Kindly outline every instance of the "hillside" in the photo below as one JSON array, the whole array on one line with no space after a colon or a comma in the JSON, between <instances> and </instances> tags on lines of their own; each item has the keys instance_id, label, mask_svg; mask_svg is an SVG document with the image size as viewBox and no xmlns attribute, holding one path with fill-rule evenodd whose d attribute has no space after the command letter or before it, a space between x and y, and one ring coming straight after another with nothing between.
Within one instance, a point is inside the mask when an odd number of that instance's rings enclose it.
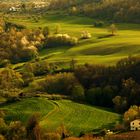
<instances>
[{"instance_id":1,"label":"hillside","mask_svg":"<svg viewBox=\"0 0 140 140\"><path fill-rule=\"evenodd\" d=\"M139 0L102 0L97 0L79 1L73 1L70 3L69 4L69 0L64 1L62 0L51 1L51 9L61 9L69 11L74 5L74 10L72 10L72 13L75 14L79 15L83 15L99 19L105 19L110 21L121 22L139 23L140 23L140 2Z\"/></svg>"},{"instance_id":2,"label":"hillside","mask_svg":"<svg viewBox=\"0 0 140 140\"><path fill-rule=\"evenodd\" d=\"M107 37L105 36L109 34L108 27L111 25L107 22L104 23L106 24L102 27L94 27L93 24L96 20L91 18L84 17L70 16L52 13L48 14L50 15L46 15L40 19L37 23L33 21L33 20L26 17L19 16L19 18L15 19L15 18L10 21L17 23L22 24L30 28L42 27L49 26L52 34L59 23L61 29L60 30L61 33L66 33L76 37L80 38L82 31L87 31L92 34L92 38L85 40L80 40L78 45L71 47L65 46L48 48L41 51L40 54L41 59L45 59L50 62L57 62L61 63L69 62L73 57L79 63L84 63L103 64L110 65L114 64L119 60L130 55L135 56L139 56L140 46L139 48L140 42L139 43L140 33L140 28L138 24L116 24L117 28L117 31L116 36L111 37Z\"/></svg>"},{"instance_id":3,"label":"hillside","mask_svg":"<svg viewBox=\"0 0 140 140\"><path fill-rule=\"evenodd\" d=\"M67 100L54 101L48 100L44 98L33 98L29 99L25 99L19 102L7 105L0 107L0 109L7 111L6 120L10 121L19 120L23 122L27 122L28 118L35 112L39 113L41 117L40 121L40 125L44 128L45 128L49 131L53 131L60 127L63 123L69 131L73 132L74 135L79 135L81 131L85 131L86 132L90 131L94 129L98 129L106 127L110 128L112 125L120 120L120 115L111 112L104 109L96 108L98 107L93 107L86 105L77 103Z\"/></svg>"}]
</instances>

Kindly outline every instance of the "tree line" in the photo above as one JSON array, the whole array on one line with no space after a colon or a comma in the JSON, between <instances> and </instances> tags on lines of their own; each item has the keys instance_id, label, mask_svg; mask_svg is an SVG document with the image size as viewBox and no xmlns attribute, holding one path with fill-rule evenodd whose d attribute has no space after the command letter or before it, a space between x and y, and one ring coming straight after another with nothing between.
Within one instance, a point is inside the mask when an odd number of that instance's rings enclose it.
<instances>
[{"instance_id":1,"label":"tree line","mask_svg":"<svg viewBox=\"0 0 140 140\"><path fill-rule=\"evenodd\" d=\"M116 22L125 22L136 23L140 23L140 1L138 0L100 0L93 0L83 1L80 3L77 2L79 1L73 0L74 1L68 0L54 0L50 5L50 9L59 9L64 10L68 9L67 12L67 13L75 15L83 15L88 16L93 18L109 20L111 22L115 21Z\"/></svg>"}]
</instances>

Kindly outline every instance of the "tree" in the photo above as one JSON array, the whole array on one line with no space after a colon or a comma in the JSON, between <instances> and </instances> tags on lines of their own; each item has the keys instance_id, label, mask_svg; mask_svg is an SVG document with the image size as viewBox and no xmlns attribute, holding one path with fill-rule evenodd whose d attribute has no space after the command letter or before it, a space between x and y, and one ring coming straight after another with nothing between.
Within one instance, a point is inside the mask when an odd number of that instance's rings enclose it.
<instances>
[{"instance_id":1,"label":"tree","mask_svg":"<svg viewBox=\"0 0 140 140\"><path fill-rule=\"evenodd\" d=\"M20 5L22 6L21 7L23 10L24 12L26 9L26 4L24 3Z\"/></svg>"},{"instance_id":2,"label":"tree","mask_svg":"<svg viewBox=\"0 0 140 140\"><path fill-rule=\"evenodd\" d=\"M138 117L140 117L140 108L138 106L134 105L132 106L128 109L129 110L124 113L124 123L127 125L129 125L129 123Z\"/></svg>"},{"instance_id":3,"label":"tree","mask_svg":"<svg viewBox=\"0 0 140 140\"><path fill-rule=\"evenodd\" d=\"M38 118L39 120L39 115L37 114L35 114L31 116L27 124L26 131L27 129L27 138L30 140L41 140L40 132L40 128Z\"/></svg>"},{"instance_id":4,"label":"tree","mask_svg":"<svg viewBox=\"0 0 140 140\"><path fill-rule=\"evenodd\" d=\"M45 91L50 94L56 94L69 95L70 97L72 90L72 89L75 85L79 84L79 83L73 73L58 73L60 74L48 75L47 75L45 80L39 81L35 83L35 86L38 85L42 88L40 89L39 87L39 91ZM34 88L34 85L33 86Z\"/></svg>"},{"instance_id":5,"label":"tree","mask_svg":"<svg viewBox=\"0 0 140 140\"><path fill-rule=\"evenodd\" d=\"M59 126L61 127L58 127L57 131L60 135L62 140L63 139L64 139L70 136L70 132L66 129L65 125L63 123Z\"/></svg>"},{"instance_id":6,"label":"tree","mask_svg":"<svg viewBox=\"0 0 140 140\"><path fill-rule=\"evenodd\" d=\"M70 61L70 69L73 70L75 69L76 61L77 60L73 59Z\"/></svg>"},{"instance_id":7,"label":"tree","mask_svg":"<svg viewBox=\"0 0 140 140\"><path fill-rule=\"evenodd\" d=\"M111 32L111 35L114 36L117 31L117 28L115 24L111 24L109 28L109 32Z\"/></svg>"},{"instance_id":8,"label":"tree","mask_svg":"<svg viewBox=\"0 0 140 140\"><path fill-rule=\"evenodd\" d=\"M7 134L7 140L24 140L26 135L26 129L25 128L20 121L13 121L15 122L10 122L9 128Z\"/></svg>"},{"instance_id":9,"label":"tree","mask_svg":"<svg viewBox=\"0 0 140 140\"><path fill-rule=\"evenodd\" d=\"M34 74L31 72L23 72L22 74L22 78L24 82L24 86L28 86L30 82L31 83L34 79Z\"/></svg>"},{"instance_id":10,"label":"tree","mask_svg":"<svg viewBox=\"0 0 140 140\"><path fill-rule=\"evenodd\" d=\"M125 111L126 110L128 105L127 102L126 98L124 98L120 96L116 96L116 97L112 99L114 100L112 100L114 104L115 109L117 112L121 112L121 113Z\"/></svg>"},{"instance_id":11,"label":"tree","mask_svg":"<svg viewBox=\"0 0 140 140\"><path fill-rule=\"evenodd\" d=\"M8 128L7 124L6 124L4 119L0 117L0 134L5 133L6 133Z\"/></svg>"},{"instance_id":12,"label":"tree","mask_svg":"<svg viewBox=\"0 0 140 140\"><path fill-rule=\"evenodd\" d=\"M14 70L8 67L6 68L0 72L0 87L3 89L10 89L19 88L23 85L23 81L22 76L19 72L17 72Z\"/></svg>"},{"instance_id":13,"label":"tree","mask_svg":"<svg viewBox=\"0 0 140 140\"><path fill-rule=\"evenodd\" d=\"M140 86L137 82L136 84L136 81L131 78L127 79L122 81L122 86L121 95L126 97L128 101L129 106L130 105L135 105L133 104L138 105L139 105L140 101L139 102L140 98L140 93L139 95L140 91Z\"/></svg>"},{"instance_id":14,"label":"tree","mask_svg":"<svg viewBox=\"0 0 140 140\"><path fill-rule=\"evenodd\" d=\"M102 97L102 89L99 87L94 87L96 88L92 88L88 90L86 94L86 98L88 102L94 105L101 105L100 102L101 104L100 100Z\"/></svg>"},{"instance_id":15,"label":"tree","mask_svg":"<svg viewBox=\"0 0 140 140\"><path fill-rule=\"evenodd\" d=\"M48 26L47 26L43 28L43 34L46 38L49 34L50 36L50 30Z\"/></svg>"},{"instance_id":16,"label":"tree","mask_svg":"<svg viewBox=\"0 0 140 140\"><path fill-rule=\"evenodd\" d=\"M114 88L115 87L109 86L105 86L102 90L102 98L100 98L101 102L102 107L103 106L110 107L114 106L113 105L112 99L115 97L115 92L116 92Z\"/></svg>"},{"instance_id":17,"label":"tree","mask_svg":"<svg viewBox=\"0 0 140 140\"><path fill-rule=\"evenodd\" d=\"M59 34L61 29L61 27L58 23L55 28L55 34Z\"/></svg>"},{"instance_id":18,"label":"tree","mask_svg":"<svg viewBox=\"0 0 140 140\"><path fill-rule=\"evenodd\" d=\"M85 98L84 89L82 86L83 85L78 84L80 85L75 85L72 89L72 93L71 93L73 98L77 100L81 100Z\"/></svg>"},{"instance_id":19,"label":"tree","mask_svg":"<svg viewBox=\"0 0 140 140\"><path fill-rule=\"evenodd\" d=\"M70 14L76 14L77 12L77 8L78 7L74 6L70 9Z\"/></svg>"}]
</instances>

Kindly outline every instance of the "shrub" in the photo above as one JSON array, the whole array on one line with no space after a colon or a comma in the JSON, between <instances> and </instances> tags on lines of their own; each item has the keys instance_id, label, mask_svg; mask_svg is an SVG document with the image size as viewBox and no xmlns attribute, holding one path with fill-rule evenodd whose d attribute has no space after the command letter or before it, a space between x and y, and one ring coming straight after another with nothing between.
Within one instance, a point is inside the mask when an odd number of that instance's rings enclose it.
<instances>
[{"instance_id":1,"label":"shrub","mask_svg":"<svg viewBox=\"0 0 140 140\"><path fill-rule=\"evenodd\" d=\"M74 99L84 99L84 95L85 97L84 92L84 87L83 89L82 85L78 84L80 85L75 85L72 89L72 95Z\"/></svg>"},{"instance_id":2,"label":"shrub","mask_svg":"<svg viewBox=\"0 0 140 140\"><path fill-rule=\"evenodd\" d=\"M91 38L91 34L87 31L83 31L81 35L81 39L87 39Z\"/></svg>"},{"instance_id":3,"label":"shrub","mask_svg":"<svg viewBox=\"0 0 140 140\"><path fill-rule=\"evenodd\" d=\"M61 26L58 24L56 25L55 34L59 34L60 30L61 30Z\"/></svg>"},{"instance_id":4,"label":"shrub","mask_svg":"<svg viewBox=\"0 0 140 140\"><path fill-rule=\"evenodd\" d=\"M124 125L122 124L116 124L114 128L114 131L118 131L121 132L119 131L123 132L127 130L126 129Z\"/></svg>"},{"instance_id":5,"label":"shrub","mask_svg":"<svg viewBox=\"0 0 140 140\"><path fill-rule=\"evenodd\" d=\"M109 32L111 32L111 35L114 36L116 34L117 30L117 28L115 24L111 24L108 29Z\"/></svg>"},{"instance_id":6,"label":"shrub","mask_svg":"<svg viewBox=\"0 0 140 140\"><path fill-rule=\"evenodd\" d=\"M27 139L32 140L40 140L40 135L41 137L40 132L39 119L40 115L37 113L33 114L29 119L26 127L27 135Z\"/></svg>"},{"instance_id":7,"label":"shrub","mask_svg":"<svg viewBox=\"0 0 140 140\"><path fill-rule=\"evenodd\" d=\"M9 127L9 129L7 135L7 139L9 140L14 139L12 140L17 139L23 140L24 137L25 139L26 132L25 128L21 122L19 121L12 121L14 122L10 122Z\"/></svg>"},{"instance_id":8,"label":"shrub","mask_svg":"<svg viewBox=\"0 0 140 140\"><path fill-rule=\"evenodd\" d=\"M5 112L2 110L0 110L0 118L4 118L5 116Z\"/></svg>"},{"instance_id":9,"label":"shrub","mask_svg":"<svg viewBox=\"0 0 140 140\"><path fill-rule=\"evenodd\" d=\"M36 47L34 46L30 46L22 49L22 53L20 57L21 62L26 61L28 61L32 59L37 57L38 56L38 52ZM14 62L16 61L15 59Z\"/></svg>"},{"instance_id":10,"label":"shrub","mask_svg":"<svg viewBox=\"0 0 140 140\"><path fill-rule=\"evenodd\" d=\"M22 87L23 83L22 75L18 72L17 72L14 70L10 68L7 68L3 69L0 73L0 85L1 89L11 89L18 88Z\"/></svg>"},{"instance_id":11,"label":"shrub","mask_svg":"<svg viewBox=\"0 0 140 140\"><path fill-rule=\"evenodd\" d=\"M102 21L95 21L94 24L95 27L102 27L104 24L104 22Z\"/></svg>"},{"instance_id":12,"label":"shrub","mask_svg":"<svg viewBox=\"0 0 140 140\"><path fill-rule=\"evenodd\" d=\"M20 101L22 100L18 97L10 97L7 99L7 103L13 103L19 101Z\"/></svg>"},{"instance_id":13,"label":"shrub","mask_svg":"<svg viewBox=\"0 0 140 140\"><path fill-rule=\"evenodd\" d=\"M29 84L29 92L34 92L39 91L43 92L42 91L44 92L45 90L45 82L43 81L35 82L34 80L33 82Z\"/></svg>"},{"instance_id":14,"label":"shrub","mask_svg":"<svg viewBox=\"0 0 140 140\"><path fill-rule=\"evenodd\" d=\"M47 46L52 47L60 46L65 45L72 46L77 44L78 43L78 39L76 37L72 37L67 34L55 34L57 35L52 35L47 38Z\"/></svg>"},{"instance_id":15,"label":"shrub","mask_svg":"<svg viewBox=\"0 0 140 140\"><path fill-rule=\"evenodd\" d=\"M49 63L48 65L47 61L37 61L33 63L27 63L24 67L25 71L29 73L31 73L33 73L33 75L29 74L31 75L30 76L30 77L34 77L32 76L34 75L37 76L38 76L50 73L51 69Z\"/></svg>"},{"instance_id":16,"label":"shrub","mask_svg":"<svg viewBox=\"0 0 140 140\"><path fill-rule=\"evenodd\" d=\"M61 95L50 95L46 97L50 100L61 100L62 99Z\"/></svg>"},{"instance_id":17,"label":"shrub","mask_svg":"<svg viewBox=\"0 0 140 140\"><path fill-rule=\"evenodd\" d=\"M99 98L103 101L101 101L101 105L108 107L114 106L113 105L112 99L115 97L116 92L115 94L115 87L111 86L107 86L103 88L102 91L102 98Z\"/></svg>"},{"instance_id":18,"label":"shrub","mask_svg":"<svg viewBox=\"0 0 140 140\"><path fill-rule=\"evenodd\" d=\"M86 98L88 102L94 105L99 105L100 103L99 102L101 97L102 99L102 89L99 87L95 87L97 88L92 88L87 91Z\"/></svg>"},{"instance_id":19,"label":"shrub","mask_svg":"<svg viewBox=\"0 0 140 140\"><path fill-rule=\"evenodd\" d=\"M46 38L50 33L50 28L47 26L43 28L43 34Z\"/></svg>"},{"instance_id":20,"label":"shrub","mask_svg":"<svg viewBox=\"0 0 140 140\"><path fill-rule=\"evenodd\" d=\"M34 79L34 74L30 72L24 72L22 75L23 80L24 82L24 86L28 86L30 82L31 83Z\"/></svg>"},{"instance_id":21,"label":"shrub","mask_svg":"<svg viewBox=\"0 0 140 140\"><path fill-rule=\"evenodd\" d=\"M5 60L0 60L0 67L4 67L6 66L11 62L7 59L3 59Z\"/></svg>"},{"instance_id":22,"label":"shrub","mask_svg":"<svg viewBox=\"0 0 140 140\"><path fill-rule=\"evenodd\" d=\"M5 122L3 118L0 118L0 134L5 133L7 131L8 127Z\"/></svg>"},{"instance_id":23,"label":"shrub","mask_svg":"<svg viewBox=\"0 0 140 140\"><path fill-rule=\"evenodd\" d=\"M47 92L52 94L53 93L58 94L71 95L71 91L73 86L78 83L76 78L75 77L72 73L65 73L61 74L62 73L54 75L49 75L46 77L45 84L45 88Z\"/></svg>"}]
</instances>

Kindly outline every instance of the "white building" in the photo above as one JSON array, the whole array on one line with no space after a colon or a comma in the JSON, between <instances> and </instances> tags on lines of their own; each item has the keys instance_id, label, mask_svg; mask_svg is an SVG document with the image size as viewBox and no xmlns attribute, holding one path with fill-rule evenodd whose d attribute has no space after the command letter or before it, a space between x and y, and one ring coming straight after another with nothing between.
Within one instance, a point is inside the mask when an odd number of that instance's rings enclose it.
<instances>
[{"instance_id":1,"label":"white building","mask_svg":"<svg viewBox=\"0 0 140 140\"><path fill-rule=\"evenodd\" d=\"M139 130L140 130L140 119L137 119L131 122L130 123L130 130L134 131Z\"/></svg>"},{"instance_id":2,"label":"white building","mask_svg":"<svg viewBox=\"0 0 140 140\"><path fill-rule=\"evenodd\" d=\"M10 6L9 11L16 12L17 11L15 7L11 7Z\"/></svg>"},{"instance_id":3,"label":"white building","mask_svg":"<svg viewBox=\"0 0 140 140\"><path fill-rule=\"evenodd\" d=\"M16 7L12 6L14 7L10 7L9 10L11 12L16 12L22 10L20 8Z\"/></svg>"}]
</instances>

